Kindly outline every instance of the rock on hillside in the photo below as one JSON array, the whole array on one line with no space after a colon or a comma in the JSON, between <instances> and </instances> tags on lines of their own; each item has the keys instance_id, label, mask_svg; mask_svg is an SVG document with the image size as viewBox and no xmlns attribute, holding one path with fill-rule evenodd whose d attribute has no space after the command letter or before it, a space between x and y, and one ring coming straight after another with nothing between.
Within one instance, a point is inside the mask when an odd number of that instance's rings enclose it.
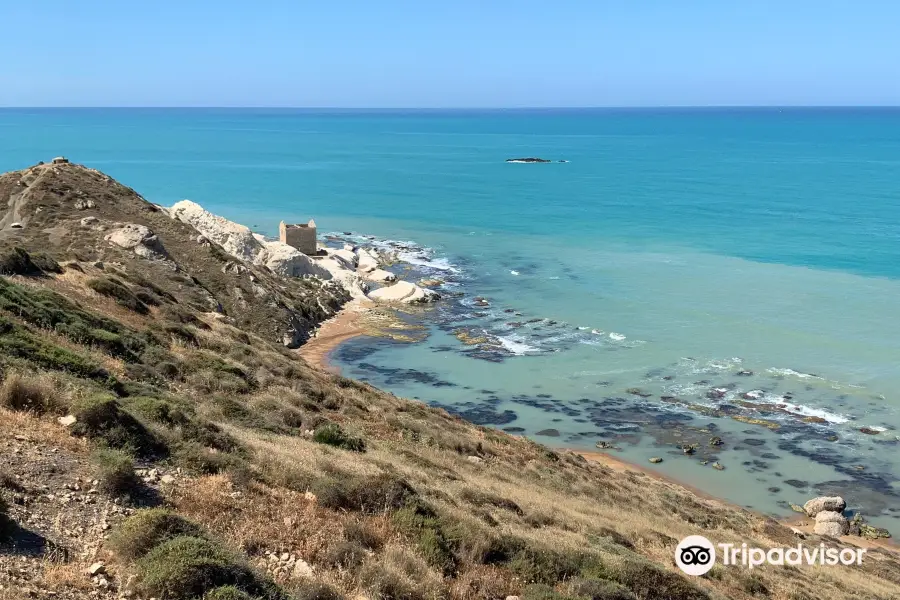
<instances>
[{"instance_id":1,"label":"rock on hillside","mask_svg":"<svg viewBox=\"0 0 900 600\"><path fill-rule=\"evenodd\" d=\"M328 272L313 265L308 258L257 240L247 228L214 216L193 203L178 203L171 219L167 211L145 200L138 193L96 170L72 163L42 164L0 176L0 253L18 247L47 255L59 262L73 261L107 266L120 274L130 274L132 288L158 288L170 302L197 311L222 313L243 328L247 328L292 347L303 343L318 324L333 315L350 297L340 285L319 279L290 279L281 276L311 274L327 279Z\"/></svg>"}]
</instances>

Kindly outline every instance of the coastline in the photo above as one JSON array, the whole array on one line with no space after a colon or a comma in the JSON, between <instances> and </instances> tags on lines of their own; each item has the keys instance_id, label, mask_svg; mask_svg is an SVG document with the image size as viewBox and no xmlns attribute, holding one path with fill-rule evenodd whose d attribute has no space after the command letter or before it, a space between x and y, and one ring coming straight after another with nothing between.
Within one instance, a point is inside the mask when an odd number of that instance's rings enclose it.
<instances>
[{"instance_id":1,"label":"coastline","mask_svg":"<svg viewBox=\"0 0 900 600\"><path fill-rule=\"evenodd\" d=\"M330 354L343 342L366 333L361 322L365 314L373 308L375 302L362 298L357 298L347 303L332 317L321 324L315 336L309 340L297 350L297 354L312 366L334 374L340 374L340 369L329 361Z\"/></svg>"},{"instance_id":2,"label":"coastline","mask_svg":"<svg viewBox=\"0 0 900 600\"><path fill-rule=\"evenodd\" d=\"M297 350L297 354L313 367L340 376L340 368L330 361L330 354L345 341L367 333L363 325L364 318L374 307L376 303L364 298L357 298L344 305L333 317L322 323L315 336ZM639 464L617 457L605 452L558 447L557 449L572 452L621 474L634 473L653 478L657 481L684 489L698 497L721 506L749 512L764 517L768 516L743 507L686 482ZM900 552L900 545L895 538L872 540L848 535L840 537L840 542L860 548L886 550L892 552ZM781 524L800 531L807 536L814 535L814 520L798 515L774 519Z\"/></svg>"},{"instance_id":3,"label":"coastline","mask_svg":"<svg viewBox=\"0 0 900 600\"><path fill-rule=\"evenodd\" d=\"M682 488L703 499L717 504L752 513L764 518L769 516L746 508L716 496L712 495L697 487L667 475L643 466L611 455L607 453L567 448L561 448L575 453L590 461L600 464L620 474L635 472L664 483ZM892 552L900 552L900 545L895 538L880 539L874 540L851 535L846 535L839 538L841 543L867 549L880 549ZM815 519L799 515L774 519L780 524L800 531L806 536L816 535L814 531Z\"/></svg>"}]
</instances>

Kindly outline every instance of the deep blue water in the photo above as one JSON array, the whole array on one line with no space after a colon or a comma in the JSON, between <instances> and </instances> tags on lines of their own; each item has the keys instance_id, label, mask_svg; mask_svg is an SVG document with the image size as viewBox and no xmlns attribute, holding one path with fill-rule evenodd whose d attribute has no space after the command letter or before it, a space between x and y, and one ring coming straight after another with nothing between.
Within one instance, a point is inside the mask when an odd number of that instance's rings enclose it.
<instances>
[{"instance_id":1,"label":"deep blue water","mask_svg":"<svg viewBox=\"0 0 900 600\"><path fill-rule=\"evenodd\" d=\"M445 111L346 111L195 109L0 109L0 170L16 169L60 153L104 170L164 204L189 196L224 212L253 210L266 228L282 213L312 213L364 218L378 215L404 221L570 238L571 243L589 244L596 238L639 244L674 244L753 260L824 268L891 277L900 277L900 109L764 109ZM502 160L523 154L570 160L569 164L509 166Z\"/></svg>"}]
</instances>

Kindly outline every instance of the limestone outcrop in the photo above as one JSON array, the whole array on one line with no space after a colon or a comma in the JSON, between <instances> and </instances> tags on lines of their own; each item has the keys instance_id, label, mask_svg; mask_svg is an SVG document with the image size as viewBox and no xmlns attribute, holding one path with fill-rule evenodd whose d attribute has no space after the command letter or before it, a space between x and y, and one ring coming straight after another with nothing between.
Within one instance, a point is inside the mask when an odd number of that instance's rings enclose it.
<instances>
[{"instance_id":1,"label":"limestone outcrop","mask_svg":"<svg viewBox=\"0 0 900 600\"><path fill-rule=\"evenodd\" d=\"M257 258L264 250L263 246L256 238L249 228L216 215L206 210L198 204L189 200L182 200L171 207L169 213L171 217L192 226L209 239L220 245L228 253L243 260L255 263Z\"/></svg>"},{"instance_id":2,"label":"limestone outcrop","mask_svg":"<svg viewBox=\"0 0 900 600\"><path fill-rule=\"evenodd\" d=\"M364 275L366 278L372 281L383 283L396 281L397 278L396 275L388 271L381 269L376 269Z\"/></svg>"},{"instance_id":3,"label":"limestone outcrop","mask_svg":"<svg viewBox=\"0 0 900 600\"><path fill-rule=\"evenodd\" d=\"M139 256L150 259L166 259L166 252L155 233L146 226L142 225L129 223L124 225L105 236L105 240L126 249L130 249Z\"/></svg>"},{"instance_id":4,"label":"limestone outcrop","mask_svg":"<svg viewBox=\"0 0 900 600\"><path fill-rule=\"evenodd\" d=\"M439 295L432 291L418 286L410 282L401 281L392 285L381 288L368 294L369 298L378 302L387 303L418 304L432 302L439 299Z\"/></svg>"}]
</instances>

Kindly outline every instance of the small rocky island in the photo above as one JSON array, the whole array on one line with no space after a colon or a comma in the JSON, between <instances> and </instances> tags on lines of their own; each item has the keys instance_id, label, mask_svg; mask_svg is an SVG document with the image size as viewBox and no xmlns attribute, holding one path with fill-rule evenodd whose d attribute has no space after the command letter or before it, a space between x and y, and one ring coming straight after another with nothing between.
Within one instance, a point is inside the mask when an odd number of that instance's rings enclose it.
<instances>
[{"instance_id":1,"label":"small rocky island","mask_svg":"<svg viewBox=\"0 0 900 600\"><path fill-rule=\"evenodd\" d=\"M526 157L524 158L512 158L506 159L506 163L548 163L557 162L564 163L569 161L563 160L556 161L535 157Z\"/></svg>"}]
</instances>

